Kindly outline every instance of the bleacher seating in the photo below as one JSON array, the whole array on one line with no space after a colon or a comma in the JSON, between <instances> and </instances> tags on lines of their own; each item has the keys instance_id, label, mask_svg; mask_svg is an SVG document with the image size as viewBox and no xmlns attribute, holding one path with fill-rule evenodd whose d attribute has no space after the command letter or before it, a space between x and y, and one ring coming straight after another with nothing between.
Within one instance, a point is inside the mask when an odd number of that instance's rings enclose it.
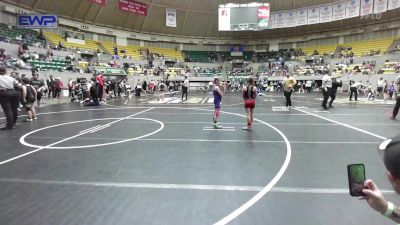
<instances>
[{"instance_id":1,"label":"bleacher seating","mask_svg":"<svg viewBox=\"0 0 400 225\"><path fill-rule=\"evenodd\" d=\"M95 51L100 48L99 47L96 41L90 40L85 40L85 44L83 45L74 43L70 43L64 40L59 34L50 32L43 32L44 36L53 44L56 46L58 46L60 41L61 42L65 44L63 45L66 47L79 49L84 50L90 50Z\"/></svg>"},{"instance_id":2,"label":"bleacher seating","mask_svg":"<svg viewBox=\"0 0 400 225\"><path fill-rule=\"evenodd\" d=\"M135 46L129 45L131 46L117 46L119 54L119 56L123 57L124 55L129 56L134 59L138 60L142 59L142 56L140 54L140 46ZM114 54L113 48L117 45L116 44L112 42L100 42L101 45L107 50L109 54ZM123 53L119 53L122 51L120 50L125 50L125 54Z\"/></svg>"},{"instance_id":3,"label":"bleacher seating","mask_svg":"<svg viewBox=\"0 0 400 225\"><path fill-rule=\"evenodd\" d=\"M165 48L148 47L148 48L150 52L157 53L164 56L165 59L175 59L182 62L183 60L183 58L182 51L173 49ZM141 49L145 49L147 48L143 48Z\"/></svg>"},{"instance_id":4,"label":"bleacher seating","mask_svg":"<svg viewBox=\"0 0 400 225\"><path fill-rule=\"evenodd\" d=\"M60 71L65 70L68 65L70 65L70 62L64 59L60 58L53 58L50 62L35 60L29 60L28 62L31 64L32 68L37 68L40 70L55 70Z\"/></svg>"},{"instance_id":5,"label":"bleacher seating","mask_svg":"<svg viewBox=\"0 0 400 225\"><path fill-rule=\"evenodd\" d=\"M246 61L252 61L253 59L254 52L250 51L245 51L243 54L245 62Z\"/></svg>"},{"instance_id":6,"label":"bleacher seating","mask_svg":"<svg viewBox=\"0 0 400 225\"><path fill-rule=\"evenodd\" d=\"M313 54L315 50L318 51L319 55L324 55L322 54L327 53L329 54L336 51L337 45L335 44L333 45L324 45L318 46L302 47L300 48L305 54L309 56L313 55Z\"/></svg>"},{"instance_id":7,"label":"bleacher seating","mask_svg":"<svg viewBox=\"0 0 400 225\"><path fill-rule=\"evenodd\" d=\"M384 54L388 49L395 39L396 38L388 38L386 39L378 39L355 42L353 42L345 43L344 46L353 47L351 51L355 54L353 55L358 57L371 53L371 50L380 52L380 54Z\"/></svg>"},{"instance_id":8,"label":"bleacher seating","mask_svg":"<svg viewBox=\"0 0 400 225\"><path fill-rule=\"evenodd\" d=\"M136 65L134 68L129 68L128 70L128 74L135 75L144 75L142 74L149 75L153 75L155 70L153 69L147 69ZM185 74L185 69L179 68L166 68L164 72L165 75L174 76Z\"/></svg>"},{"instance_id":9,"label":"bleacher seating","mask_svg":"<svg viewBox=\"0 0 400 225\"><path fill-rule=\"evenodd\" d=\"M27 29L20 29L13 26L9 27L8 25L4 24L0 24L0 36L4 36L2 37L11 40L23 41L29 45L33 45L35 43L40 42L38 38L38 34L36 31Z\"/></svg>"},{"instance_id":10,"label":"bleacher seating","mask_svg":"<svg viewBox=\"0 0 400 225\"><path fill-rule=\"evenodd\" d=\"M195 62L208 63L212 63L213 61L211 57L209 57L213 54L215 54L215 52L205 51L183 51L183 54L184 52L186 58L189 59L190 62Z\"/></svg>"}]
</instances>

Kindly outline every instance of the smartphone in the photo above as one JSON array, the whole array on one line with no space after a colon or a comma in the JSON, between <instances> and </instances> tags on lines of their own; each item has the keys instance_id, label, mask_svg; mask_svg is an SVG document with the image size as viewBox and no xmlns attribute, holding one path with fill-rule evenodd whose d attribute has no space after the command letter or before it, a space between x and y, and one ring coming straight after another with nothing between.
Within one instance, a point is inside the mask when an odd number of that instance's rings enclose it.
<instances>
[{"instance_id":1,"label":"smartphone","mask_svg":"<svg viewBox=\"0 0 400 225\"><path fill-rule=\"evenodd\" d=\"M351 196L356 197L360 196L364 196L363 192L362 191L364 187L364 183L366 179L365 176L365 169L364 164L351 164L347 166L348 175L349 189L349 191Z\"/></svg>"}]
</instances>

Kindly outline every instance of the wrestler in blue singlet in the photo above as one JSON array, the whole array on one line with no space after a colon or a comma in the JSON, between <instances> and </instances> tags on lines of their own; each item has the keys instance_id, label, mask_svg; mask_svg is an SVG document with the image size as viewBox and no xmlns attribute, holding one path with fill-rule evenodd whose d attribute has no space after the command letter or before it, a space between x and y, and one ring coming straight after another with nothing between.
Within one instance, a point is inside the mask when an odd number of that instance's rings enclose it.
<instances>
[{"instance_id":1,"label":"wrestler in blue singlet","mask_svg":"<svg viewBox=\"0 0 400 225\"><path fill-rule=\"evenodd\" d=\"M214 100L214 104L216 109L220 109L221 107L222 96L220 95L216 89L216 87L219 87L215 85L214 86L213 92Z\"/></svg>"}]
</instances>

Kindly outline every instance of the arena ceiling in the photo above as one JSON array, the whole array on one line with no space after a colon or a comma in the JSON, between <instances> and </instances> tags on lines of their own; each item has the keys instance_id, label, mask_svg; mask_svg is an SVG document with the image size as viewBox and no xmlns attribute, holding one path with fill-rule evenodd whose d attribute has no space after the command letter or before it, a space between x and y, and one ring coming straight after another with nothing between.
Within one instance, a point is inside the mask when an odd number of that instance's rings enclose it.
<instances>
[{"instance_id":1,"label":"arena ceiling","mask_svg":"<svg viewBox=\"0 0 400 225\"><path fill-rule=\"evenodd\" d=\"M138 0L141 2L148 4L148 16L142 16L120 11L119 8L118 0L107 0L107 5L103 6L92 3L88 0L1 0L27 9L42 12L47 12L56 13L62 17L92 24L139 32L164 34L182 36L224 38L255 38L284 37L323 32L347 28L360 27L369 24L383 23L389 21L400 21L400 9L389 11L383 14L381 20L356 18L316 25L312 25L290 28L267 30L256 32L218 32L218 5L229 3L247 3L257 1L255 0L160 0ZM272 11L286 10L319 4L334 2L327 0L271 0L258 2L270 2ZM177 28L165 27L165 8L173 8L177 10Z\"/></svg>"}]
</instances>

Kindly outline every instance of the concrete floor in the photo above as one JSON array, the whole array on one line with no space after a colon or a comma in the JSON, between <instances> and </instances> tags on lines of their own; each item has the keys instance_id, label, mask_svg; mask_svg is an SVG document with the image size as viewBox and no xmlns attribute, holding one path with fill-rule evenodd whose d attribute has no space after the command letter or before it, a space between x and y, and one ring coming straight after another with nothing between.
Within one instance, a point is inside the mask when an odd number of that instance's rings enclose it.
<instances>
[{"instance_id":1,"label":"concrete floor","mask_svg":"<svg viewBox=\"0 0 400 225\"><path fill-rule=\"evenodd\" d=\"M366 202L350 197L348 190L346 165L353 163L365 163L367 177L375 180L379 187L387 192L386 197L394 202L399 202L385 176L385 170L376 150L383 138L399 135L400 122L388 119L393 105L380 102L347 103L347 96L340 96L335 108L326 112L320 112L320 94L293 94L293 104L298 107L289 111L282 111L283 94L277 93L258 97L254 130L247 132L240 129L245 125L244 110L239 95L230 94L224 98L220 120L224 126L233 128L221 131L203 130L211 125L213 109L209 95L190 96L187 103L173 97L160 104L151 95L140 99L116 99L96 108L85 108L75 103L48 106L40 111L39 120L32 123L22 123L14 130L0 132L0 224L14 225L112 225L140 224L153 225L204 225L208 224L281 225L293 224L300 225L322 224L327 225L350 224L373 224L388 225L392 223L368 207Z\"/></svg>"}]
</instances>

